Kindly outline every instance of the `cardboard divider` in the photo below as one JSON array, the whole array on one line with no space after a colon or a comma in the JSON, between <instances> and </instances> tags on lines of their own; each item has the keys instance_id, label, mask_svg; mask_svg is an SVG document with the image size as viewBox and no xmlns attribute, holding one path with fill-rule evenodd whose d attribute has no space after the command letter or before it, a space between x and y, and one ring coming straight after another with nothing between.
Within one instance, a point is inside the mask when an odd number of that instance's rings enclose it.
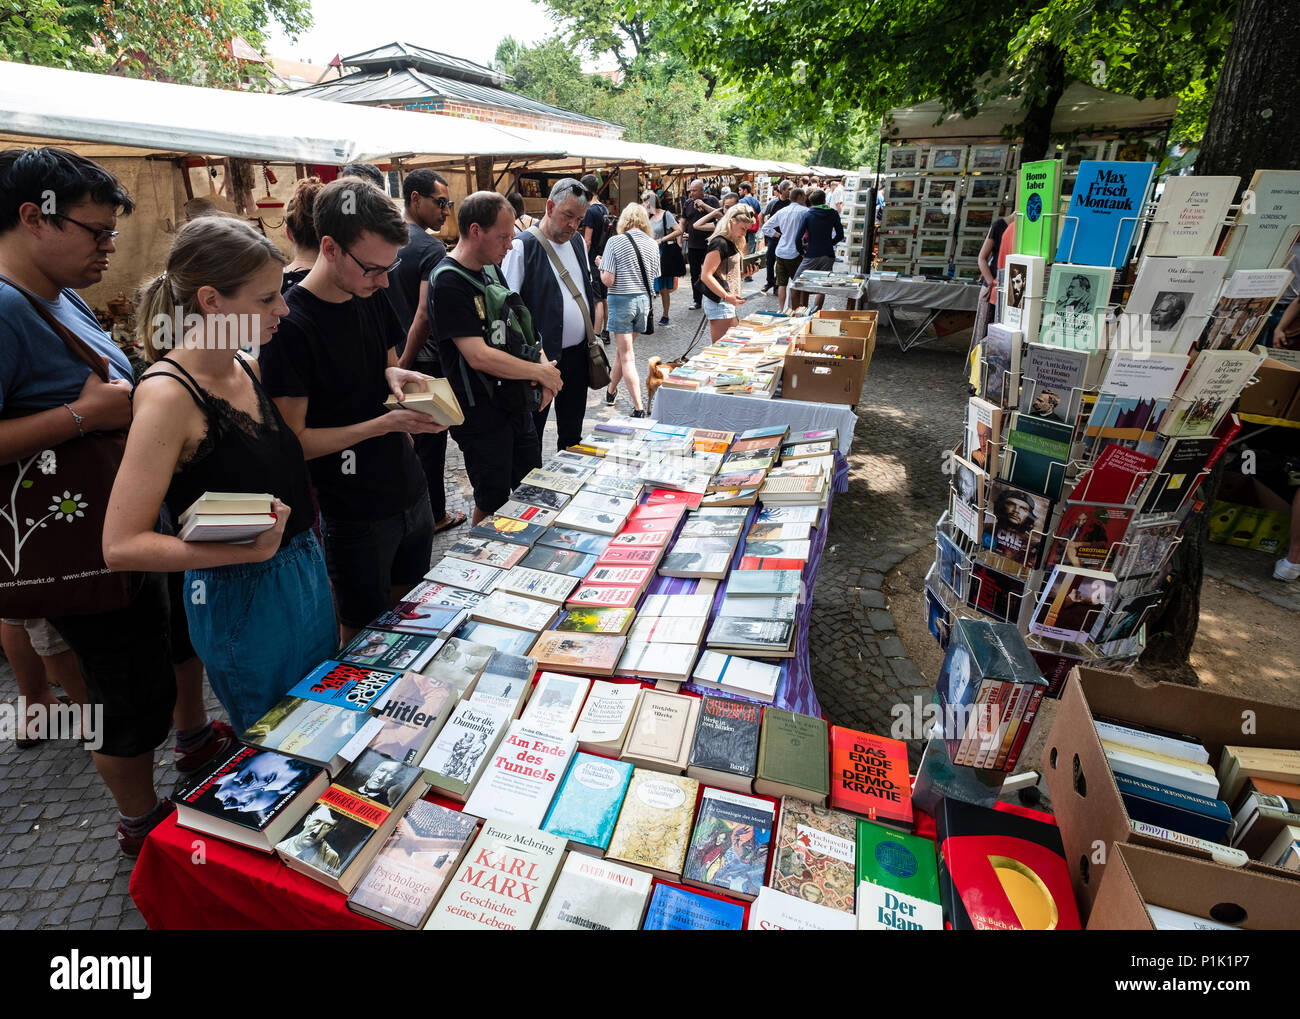
<instances>
[{"instance_id":1,"label":"cardboard divider","mask_svg":"<svg viewBox=\"0 0 1300 1019\"><path fill-rule=\"evenodd\" d=\"M784 359L781 396L788 399L854 405L859 401L867 370L875 349L877 321L872 311L871 317L863 319L811 318L791 339Z\"/></svg>"},{"instance_id":2,"label":"cardboard divider","mask_svg":"<svg viewBox=\"0 0 1300 1019\"><path fill-rule=\"evenodd\" d=\"M1155 930L1146 905L1150 904L1233 925L1248 930L1292 930L1300 917L1300 882L1249 869L1236 868L1135 843L1113 844L1110 863L1100 884L1085 928L1089 930Z\"/></svg>"},{"instance_id":3,"label":"cardboard divider","mask_svg":"<svg viewBox=\"0 0 1300 1019\"><path fill-rule=\"evenodd\" d=\"M1199 738L1215 763L1224 745L1300 748L1300 709L1221 694L1175 683L1146 683L1122 673L1075 667L1065 682L1058 710L1044 748L1042 770L1061 832L1081 914L1087 918L1113 854L1112 843L1129 843L1210 859L1209 853L1168 839L1134 832L1093 723L1099 717ZM1245 869L1300 882L1300 875L1251 860Z\"/></svg>"}]
</instances>

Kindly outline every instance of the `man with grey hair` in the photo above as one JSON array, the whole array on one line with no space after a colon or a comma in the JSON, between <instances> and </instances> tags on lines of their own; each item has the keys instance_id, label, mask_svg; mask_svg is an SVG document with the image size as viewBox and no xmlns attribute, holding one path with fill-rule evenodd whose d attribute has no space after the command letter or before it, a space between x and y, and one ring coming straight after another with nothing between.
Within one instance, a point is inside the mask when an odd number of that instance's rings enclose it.
<instances>
[{"instance_id":1,"label":"man with grey hair","mask_svg":"<svg viewBox=\"0 0 1300 1019\"><path fill-rule=\"evenodd\" d=\"M543 219L515 239L501 266L508 286L519 294L529 311L547 358L557 364L564 384L556 398L557 449L577 444L582 438L588 391L587 339L595 337L594 314L598 297L592 279L591 264L582 230L588 207L588 190L580 181L567 177L553 186ZM534 413L535 429L540 440L549 414L549 406Z\"/></svg>"},{"instance_id":2,"label":"man with grey hair","mask_svg":"<svg viewBox=\"0 0 1300 1019\"><path fill-rule=\"evenodd\" d=\"M705 194L703 181L697 178L690 182L682 206L681 222L685 231L687 255L692 285L693 304L690 309L698 311L702 306L703 286L701 282L701 270L707 251L709 237L722 213L719 200Z\"/></svg>"}]
</instances>

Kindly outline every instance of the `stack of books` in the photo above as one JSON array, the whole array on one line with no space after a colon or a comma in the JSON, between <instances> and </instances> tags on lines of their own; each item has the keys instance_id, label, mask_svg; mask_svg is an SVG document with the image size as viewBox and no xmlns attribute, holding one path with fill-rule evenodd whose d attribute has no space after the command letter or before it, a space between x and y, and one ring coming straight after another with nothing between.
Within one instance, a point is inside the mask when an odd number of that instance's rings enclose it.
<instances>
[{"instance_id":1,"label":"stack of books","mask_svg":"<svg viewBox=\"0 0 1300 1019\"><path fill-rule=\"evenodd\" d=\"M209 541L235 543L247 542L275 526L275 519L271 513L273 496L269 494L206 492L180 515L177 522L179 539L187 541Z\"/></svg>"}]
</instances>

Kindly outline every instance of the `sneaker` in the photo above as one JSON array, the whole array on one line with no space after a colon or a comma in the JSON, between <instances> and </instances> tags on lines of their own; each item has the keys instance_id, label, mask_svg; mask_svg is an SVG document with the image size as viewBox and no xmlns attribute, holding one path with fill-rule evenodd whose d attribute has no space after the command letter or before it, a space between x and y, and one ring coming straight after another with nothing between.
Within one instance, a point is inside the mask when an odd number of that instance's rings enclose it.
<instances>
[{"instance_id":1,"label":"sneaker","mask_svg":"<svg viewBox=\"0 0 1300 1019\"><path fill-rule=\"evenodd\" d=\"M689 310L701 310L703 305L694 303L689 306Z\"/></svg>"},{"instance_id":2,"label":"sneaker","mask_svg":"<svg viewBox=\"0 0 1300 1019\"><path fill-rule=\"evenodd\" d=\"M609 345L611 342L611 338L607 329L599 334L598 335L604 345Z\"/></svg>"},{"instance_id":3,"label":"sneaker","mask_svg":"<svg viewBox=\"0 0 1300 1019\"><path fill-rule=\"evenodd\" d=\"M238 741L236 734L230 725L221 721L214 721L211 737L201 748L188 754L181 754L178 749L174 749L174 765L179 773L188 774L197 770L218 754L232 748Z\"/></svg>"},{"instance_id":4,"label":"sneaker","mask_svg":"<svg viewBox=\"0 0 1300 1019\"><path fill-rule=\"evenodd\" d=\"M648 410L644 409L638 410L634 410L630 413L632 418L644 419L648 418L649 414Z\"/></svg>"},{"instance_id":5,"label":"sneaker","mask_svg":"<svg viewBox=\"0 0 1300 1019\"><path fill-rule=\"evenodd\" d=\"M135 836L128 836L119 822L116 834L118 846L123 855L134 859L138 856L150 832ZM175 807L168 798L164 797L162 803L164 808L160 813L158 820L153 827L155 827L175 812Z\"/></svg>"},{"instance_id":6,"label":"sneaker","mask_svg":"<svg viewBox=\"0 0 1300 1019\"><path fill-rule=\"evenodd\" d=\"M1290 582L1300 579L1300 564L1292 562L1287 558L1281 558L1275 565L1273 576L1274 579L1286 582Z\"/></svg>"},{"instance_id":7,"label":"sneaker","mask_svg":"<svg viewBox=\"0 0 1300 1019\"><path fill-rule=\"evenodd\" d=\"M607 390L605 394L605 404L608 406L613 406L616 402L616 393L611 393Z\"/></svg>"},{"instance_id":8,"label":"sneaker","mask_svg":"<svg viewBox=\"0 0 1300 1019\"><path fill-rule=\"evenodd\" d=\"M658 325L669 325L669 318L666 316L662 316L658 321Z\"/></svg>"}]
</instances>

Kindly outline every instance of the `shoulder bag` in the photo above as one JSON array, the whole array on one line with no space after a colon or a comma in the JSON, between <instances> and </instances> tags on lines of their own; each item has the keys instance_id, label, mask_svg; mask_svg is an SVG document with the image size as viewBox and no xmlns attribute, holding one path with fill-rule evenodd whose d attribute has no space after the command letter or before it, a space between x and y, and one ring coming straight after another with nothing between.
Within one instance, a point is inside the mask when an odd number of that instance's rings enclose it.
<instances>
[{"instance_id":1,"label":"shoulder bag","mask_svg":"<svg viewBox=\"0 0 1300 1019\"><path fill-rule=\"evenodd\" d=\"M642 335L652 335L654 331L654 294L653 285L646 270L644 262L635 239L628 234L626 234L639 268L649 301L645 327L642 331Z\"/></svg>"},{"instance_id":2,"label":"shoulder bag","mask_svg":"<svg viewBox=\"0 0 1300 1019\"><path fill-rule=\"evenodd\" d=\"M588 383L591 390L607 389L611 379L609 361L601 343L597 340L586 301L551 245L535 224L526 231L535 237L550 261L556 273L581 311L585 329L585 340L588 365Z\"/></svg>"}]
</instances>

